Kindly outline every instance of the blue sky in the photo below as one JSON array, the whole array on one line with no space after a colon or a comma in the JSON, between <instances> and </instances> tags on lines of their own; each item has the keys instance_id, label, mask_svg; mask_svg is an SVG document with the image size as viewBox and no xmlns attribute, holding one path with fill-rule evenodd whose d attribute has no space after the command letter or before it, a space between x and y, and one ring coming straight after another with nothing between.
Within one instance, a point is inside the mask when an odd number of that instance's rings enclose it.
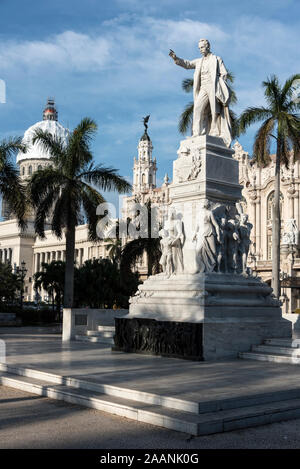
<instances>
[{"instance_id":1,"label":"blue sky","mask_svg":"<svg viewBox=\"0 0 300 469\"><path fill-rule=\"evenodd\" d=\"M191 97L181 90L182 79L192 76L192 72L176 67L168 56L169 47L174 49L178 56L191 59L199 55L196 42L204 36L210 40L213 52L222 57L227 67L235 75L235 87L239 100L234 110L238 113L247 106L263 104L261 81L274 72L282 81L300 69L300 9L298 0L251 0L235 1L211 0L207 2L193 0L0 0L0 79L5 80L7 88L6 104L0 104L0 139L12 135L22 135L28 127L41 119L42 110L48 96L55 97L59 113L59 122L72 129L85 115L94 118L98 123L99 131L94 144L95 160L119 169L122 175L131 178L133 158L136 154L138 140L143 132L142 117L151 114L149 130L159 168L158 177L161 182L166 171L172 176L172 165L181 138L177 126L180 113ZM254 129L240 139L245 149L251 153Z\"/></svg>"}]
</instances>

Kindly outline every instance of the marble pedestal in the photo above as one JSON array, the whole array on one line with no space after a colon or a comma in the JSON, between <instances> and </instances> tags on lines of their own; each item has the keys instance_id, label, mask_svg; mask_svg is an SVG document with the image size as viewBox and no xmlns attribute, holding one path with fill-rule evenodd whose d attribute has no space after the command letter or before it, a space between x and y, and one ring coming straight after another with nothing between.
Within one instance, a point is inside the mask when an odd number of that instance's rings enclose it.
<instances>
[{"instance_id":1,"label":"marble pedestal","mask_svg":"<svg viewBox=\"0 0 300 469\"><path fill-rule=\"evenodd\" d=\"M207 136L184 139L180 145L177 159L173 164L173 182L170 188L171 208L176 214L176 222L182 226L182 242L183 270L179 264L171 276L165 273L152 276L139 286L138 292L131 299L129 314L123 324L119 324L116 331L116 344L119 350L159 353L163 348L160 342L164 341L169 327L170 336L174 337L174 350L169 346L169 355L195 358L195 349L199 359L212 360L237 357L238 352L249 351L252 345L261 343L265 338L284 337L292 337L291 322L282 319L280 303L272 294L272 289L251 274L249 269L243 272L241 248L241 240L234 244L233 233L237 222L237 233L242 219L240 210L241 188L238 182L238 162L232 158L233 150L227 148L219 138ZM197 247L204 245L207 234L215 237L216 250L224 243L227 262L221 260L219 273L217 264L212 269L200 265L204 257ZM221 226L221 220L226 217L227 228L223 230L223 237L217 241L217 229L213 226L212 217L216 226ZM190 326L190 341L197 340L197 348L188 347L187 336ZM233 258L233 248L237 248L237 263ZM195 243L195 230L199 241ZM193 324L202 325L195 330ZM180 329L181 324L186 324L186 328ZM175 323L179 325L171 327L169 323ZM159 322L159 328L153 320ZM168 221L165 225L169 230ZM209 218L209 212L214 216Z\"/></svg>"},{"instance_id":2,"label":"marble pedestal","mask_svg":"<svg viewBox=\"0 0 300 469\"><path fill-rule=\"evenodd\" d=\"M272 295L272 289L258 278L230 274L213 273L209 274L179 274L168 279L162 274L150 277L140 286L138 291L131 301L130 312L127 319L136 318L154 319L159 321L195 324L202 323L202 360L212 360L237 357L239 351L248 351L252 345L261 343L265 338L284 337L291 337L291 327L290 322L282 318L279 302Z\"/></svg>"}]
</instances>

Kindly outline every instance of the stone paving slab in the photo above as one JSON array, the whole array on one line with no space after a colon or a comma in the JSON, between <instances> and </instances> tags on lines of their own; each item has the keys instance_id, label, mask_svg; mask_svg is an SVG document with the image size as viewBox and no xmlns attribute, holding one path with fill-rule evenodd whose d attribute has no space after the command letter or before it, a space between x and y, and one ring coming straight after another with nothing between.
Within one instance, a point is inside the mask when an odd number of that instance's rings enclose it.
<instances>
[{"instance_id":1,"label":"stone paving slab","mask_svg":"<svg viewBox=\"0 0 300 469\"><path fill-rule=\"evenodd\" d=\"M22 328L19 332L12 330L0 330L0 339L5 340L7 353L7 363L11 364L91 381L106 384L198 402L204 402L234 398L241 399L245 397L294 389L300 387L300 370L298 366L242 360L236 360L213 362L194 362L176 359L134 354L126 354L119 352L113 352L104 345L73 342L66 344L61 343L61 336L57 334L48 334Z\"/></svg>"}]
</instances>

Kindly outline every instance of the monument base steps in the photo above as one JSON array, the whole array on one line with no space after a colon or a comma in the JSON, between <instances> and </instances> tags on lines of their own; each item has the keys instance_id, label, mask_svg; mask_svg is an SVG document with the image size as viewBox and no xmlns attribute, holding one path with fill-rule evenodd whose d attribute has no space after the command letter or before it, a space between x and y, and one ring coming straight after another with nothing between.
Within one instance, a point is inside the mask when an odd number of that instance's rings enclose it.
<instances>
[{"instance_id":1,"label":"monument base steps","mask_svg":"<svg viewBox=\"0 0 300 469\"><path fill-rule=\"evenodd\" d=\"M113 326L98 326L97 330L87 330L86 334L84 335L75 335L75 340L78 341L103 344L112 345L114 344L114 339L113 339L115 332L115 327Z\"/></svg>"},{"instance_id":2,"label":"monument base steps","mask_svg":"<svg viewBox=\"0 0 300 469\"><path fill-rule=\"evenodd\" d=\"M239 353L239 357L243 359L247 359L279 363L283 363L295 365L300 365L300 339L265 339L263 345L253 345L251 351L247 352L243 352Z\"/></svg>"},{"instance_id":3,"label":"monument base steps","mask_svg":"<svg viewBox=\"0 0 300 469\"><path fill-rule=\"evenodd\" d=\"M3 363L0 367L0 385L16 388L30 393L95 409L142 422L198 436L257 426L300 417L300 387L288 390L231 399L230 398L202 403L182 400L166 396L95 383L74 378L47 373L37 370L8 365Z\"/></svg>"}]
</instances>

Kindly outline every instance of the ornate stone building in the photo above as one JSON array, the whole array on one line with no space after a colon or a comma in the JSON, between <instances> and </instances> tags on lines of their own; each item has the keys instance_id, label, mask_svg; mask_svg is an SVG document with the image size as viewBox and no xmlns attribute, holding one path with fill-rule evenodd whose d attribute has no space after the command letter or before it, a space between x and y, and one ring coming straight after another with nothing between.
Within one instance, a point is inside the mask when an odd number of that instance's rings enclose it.
<instances>
[{"instance_id":1,"label":"ornate stone building","mask_svg":"<svg viewBox=\"0 0 300 469\"><path fill-rule=\"evenodd\" d=\"M252 242L250 255L248 261L250 266L267 283L271 284L272 270L272 216L274 200L275 155L271 155L271 163L266 167L262 168L252 161L248 154L237 141L233 146L235 150L234 158L239 161L239 180L243 188L242 194L243 198L242 203L244 211L249 214L249 219L253 226L251 237ZM298 229L300 220L299 203L300 177L300 161L295 161L292 157L288 168L281 167L281 221L282 225L281 234L281 277L282 281L281 298L284 312L291 312L300 307L300 266L299 243L299 233Z\"/></svg>"}]
</instances>

